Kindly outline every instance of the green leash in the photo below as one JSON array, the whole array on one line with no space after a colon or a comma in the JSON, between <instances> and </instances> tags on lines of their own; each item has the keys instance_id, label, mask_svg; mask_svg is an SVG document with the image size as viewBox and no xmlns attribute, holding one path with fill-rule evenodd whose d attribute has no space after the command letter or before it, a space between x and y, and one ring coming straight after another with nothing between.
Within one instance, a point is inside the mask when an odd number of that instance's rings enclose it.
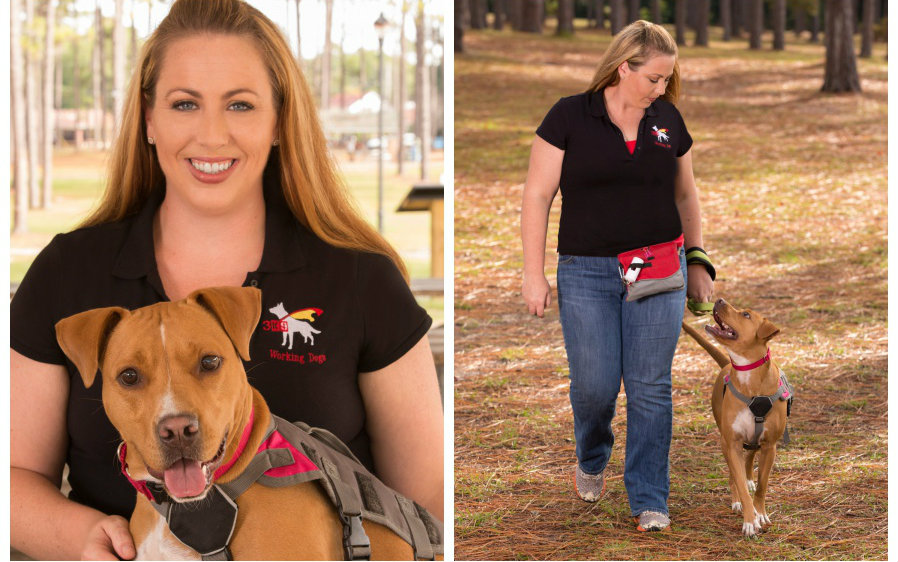
<instances>
[{"instance_id":1,"label":"green leash","mask_svg":"<svg viewBox=\"0 0 898 562\"><path fill-rule=\"evenodd\" d=\"M696 302L691 299L687 299L687 307L694 315L699 316L707 315L713 311L714 306L714 302Z\"/></svg>"}]
</instances>

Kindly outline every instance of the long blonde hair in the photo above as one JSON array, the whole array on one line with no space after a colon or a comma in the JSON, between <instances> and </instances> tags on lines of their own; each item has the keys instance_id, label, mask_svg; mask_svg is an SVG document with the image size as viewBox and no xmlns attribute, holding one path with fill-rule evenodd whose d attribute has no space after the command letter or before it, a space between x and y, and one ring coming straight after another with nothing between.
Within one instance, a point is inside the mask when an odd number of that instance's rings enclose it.
<instances>
[{"instance_id":1,"label":"long blonde hair","mask_svg":"<svg viewBox=\"0 0 898 562\"><path fill-rule=\"evenodd\" d=\"M144 110L153 104L156 84L166 47L179 38L200 33L210 33L245 36L254 40L268 70L278 112L278 131L279 147L271 151L264 175L278 181L288 206L297 220L324 241L335 246L388 255L408 280L407 270L397 252L360 214L346 188L329 151L310 90L286 40L273 22L256 9L241 0L177 0L167 15L143 46L139 64L132 77L123 105L123 120L110 157L106 189L97 209L82 223L82 227L117 221L138 212L153 193L165 188L165 180L154 149L148 144Z\"/></svg>"},{"instance_id":2,"label":"long blonde hair","mask_svg":"<svg viewBox=\"0 0 898 562\"><path fill-rule=\"evenodd\" d=\"M676 43L664 27L644 20L639 20L627 26L616 35L600 61L587 92L596 92L608 86L616 86L620 80L618 69L621 64L626 61L630 67L635 70L644 64L652 57L658 55L669 55L675 58L673 73L665 91L661 98L676 104L680 90L679 67L676 61L678 51Z\"/></svg>"}]
</instances>

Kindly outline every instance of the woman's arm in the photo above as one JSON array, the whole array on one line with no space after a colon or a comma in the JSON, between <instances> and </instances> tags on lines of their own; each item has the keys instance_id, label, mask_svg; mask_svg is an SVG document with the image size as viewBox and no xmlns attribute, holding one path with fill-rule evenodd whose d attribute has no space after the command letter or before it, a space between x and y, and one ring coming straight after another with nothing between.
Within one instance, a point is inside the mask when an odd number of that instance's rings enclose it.
<instances>
[{"instance_id":1,"label":"woman's arm","mask_svg":"<svg viewBox=\"0 0 898 562\"><path fill-rule=\"evenodd\" d=\"M678 170L675 185L675 198L685 238L685 244L687 248L698 246L703 248L700 203L693 173L691 150L678 159ZM713 295L713 283L707 270L703 265L689 265L688 270L688 286L687 291L689 298L699 302L707 302L711 300Z\"/></svg>"},{"instance_id":2,"label":"woman's arm","mask_svg":"<svg viewBox=\"0 0 898 562\"><path fill-rule=\"evenodd\" d=\"M532 145L528 171L523 193L521 219L521 231L524 259L524 276L522 293L530 313L543 318L545 308L551 304L551 290L545 275L545 253L549 211L559 187L564 152L536 135Z\"/></svg>"},{"instance_id":3,"label":"woman's arm","mask_svg":"<svg viewBox=\"0 0 898 562\"><path fill-rule=\"evenodd\" d=\"M33 557L40 559L116 559L113 548L125 559L134 558L135 552L127 521L120 517L109 516L65 498L59 491L65 458L67 397L69 390L68 372L61 366L36 362L11 350L10 418L11 422L10 465L10 541L12 546Z\"/></svg>"},{"instance_id":4,"label":"woman's arm","mask_svg":"<svg viewBox=\"0 0 898 562\"><path fill-rule=\"evenodd\" d=\"M359 375L359 384L366 411L366 428L371 439L371 449L378 475L386 484L425 507L436 517L443 519L443 415L437 376L428 339L424 337L400 358L385 368Z\"/></svg>"}]
</instances>

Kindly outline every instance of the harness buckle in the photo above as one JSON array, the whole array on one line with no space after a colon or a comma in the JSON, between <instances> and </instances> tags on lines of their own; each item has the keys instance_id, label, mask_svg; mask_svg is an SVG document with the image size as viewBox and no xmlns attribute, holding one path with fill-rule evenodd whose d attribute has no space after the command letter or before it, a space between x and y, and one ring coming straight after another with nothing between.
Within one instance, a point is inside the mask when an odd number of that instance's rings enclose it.
<instances>
[{"instance_id":1,"label":"harness buckle","mask_svg":"<svg viewBox=\"0 0 898 562\"><path fill-rule=\"evenodd\" d=\"M345 541L347 549L347 559L352 560L367 560L371 558L370 540L364 530L362 523L362 519L360 515L352 515L347 517L348 521L348 525L344 525L344 532L349 534Z\"/></svg>"}]
</instances>

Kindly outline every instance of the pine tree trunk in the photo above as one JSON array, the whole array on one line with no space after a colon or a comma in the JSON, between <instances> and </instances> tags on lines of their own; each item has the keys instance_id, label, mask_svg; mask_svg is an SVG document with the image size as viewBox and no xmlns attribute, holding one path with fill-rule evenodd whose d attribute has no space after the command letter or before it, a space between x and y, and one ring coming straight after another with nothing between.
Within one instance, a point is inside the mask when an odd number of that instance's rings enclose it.
<instances>
[{"instance_id":1,"label":"pine tree trunk","mask_svg":"<svg viewBox=\"0 0 898 562\"><path fill-rule=\"evenodd\" d=\"M742 37L742 30L744 25L746 10L747 6L745 0L731 0L731 7L732 16L731 39L738 39Z\"/></svg>"},{"instance_id":2,"label":"pine tree trunk","mask_svg":"<svg viewBox=\"0 0 898 562\"><path fill-rule=\"evenodd\" d=\"M30 208L40 208L40 193L38 185L38 162L40 138L40 118L38 109L40 105L37 89L37 81L39 77L39 67L36 53L30 47L36 43L33 33L35 17L35 11L34 0L26 0L26 26L24 35L26 39L25 60L25 80L28 157L28 192L30 196Z\"/></svg>"},{"instance_id":3,"label":"pine tree trunk","mask_svg":"<svg viewBox=\"0 0 898 562\"><path fill-rule=\"evenodd\" d=\"M720 14L720 24L722 28L722 40L726 42L731 40L732 32L732 7L731 0L720 0L719 4Z\"/></svg>"},{"instance_id":4,"label":"pine tree trunk","mask_svg":"<svg viewBox=\"0 0 898 562\"><path fill-rule=\"evenodd\" d=\"M861 91L854 50L853 33L853 12L851 0L827 0L825 15L825 32L826 54L824 83L821 90L825 92L857 92Z\"/></svg>"},{"instance_id":5,"label":"pine tree trunk","mask_svg":"<svg viewBox=\"0 0 898 562\"><path fill-rule=\"evenodd\" d=\"M605 25L605 13L604 15L605 0L591 0L594 6L595 16L595 22L594 27L597 29L604 29Z\"/></svg>"},{"instance_id":6,"label":"pine tree trunk","mask_svg":"<svg viewBox=\"0 0 898 562\"><path fill-rule=\"evenodd\" d=\"M697 22L695 45L698 46L707 47L709 43L708 31L710 11L710 0L699 0L695 3L696 11L696 24Z\"/></svg>"},{"instance_id":7,"label":"pine tree trunk","mask_svg":"<svg viewBox=\"0 0 898 562\"><path fill-rule=\"evenodd\" d=\"M512 29L516 31L522 31L524 26L524 0L507 0L508 16ZM459 0L463 2L467 0Z\"/></svg>"},{"instance_id":8,"label":"pine tree trunk","mask_svg":"<svg viewBox=\"0 0 898 562\"><path fill-rule=\"evenodd\" d=\"M751 0L749 19L750 25L750 36L749 45L750 49L755 50L761 49L761 38L763 31L763 16L764 0Z\"/></svg>"},{"instance_id":9,"label":"pine tree trunk","mask_svg":"<svg viewBox=\"0 0 898 562\"><path fill-rule=\"evenodd\" d=\"M796 38L800 37L805 30L807 26L807 10L802 6L796 6L794 10L794 33Z\"/></svg>"},{"instance_id":10,"label":"pine tree trunk","mask_svg":"<svg viewBox=\"0 0 898 562\"><path fill-rule=\"evenodd\" d=\"M45 40L43 66L43 105L42 109L44 130L43 135L44 144L43 151L43 166L41 208L50 208L52 201L52 180L54 135L55 127L54 96L55 30L55 0L47 0L45 16Z\"/></svg>"},{"instance_id":11,"label":"pine tree trunk","mask_svg":"<svg viewBox=\"0 0 898 562\"><path fill-rule=\"evenodd\" d=\"M543 0L524 0L523 4L522 31L534 33L542 33L542 6Z\"/></svg>"},{"instance_id":12,"label":"pine tree trunk","mask_svg":"<svg viewBox=\"0 0 898 562\"><path fill-rule=\"evenodd\" d=\"M685 46L686 42L686 25L688 5L688 0L675 0L675 31L677 45Z\"/></svg>"},{"instance_id":13,"label":"pine tree trunk","mask_svg":"<svg viewBox=\"0 0 898 562\"><path fill-rule=\"evenodd\" d=\"M620 32L624 26L625 14L624 0L610 0L611 35L615 35Z\"/></svg>"},{"instance_id":14,"label":"pine tree trunk","mask_svg":"<svg viewBox=\"0 0 898 562\"><path fill-rule=\"evenodd\" d=\"M405 26L409 8L409 0L401 0L401 21L399 37L400 45L400 54L398 62L399 69L398 84L397 125L399 141L399 145L397 153L397 176L403 173L404 156L403 151L403 137L405 130L405 101L407 96L406 75L405 68L406 50Z\"/></svg>"},{"instance_id":15,"label":"pine tree trunk","mask_svg":"<svg viewBox=\"0 0 898 562\"><path fill-rule=\"evenodd\" d=\"M627 20L627 24L631 23L640 19L640 0L628 0Z\"/></svg>"},{"instance_id":16,"label":"pine tree trunk","mask_svg":"<svg viewBox=\"0 0 898 562\"><path fill-rule=\"evenodd\" d=\"M874 0L864 0L863 7L862 43L861 48L860 57L864 58L868 58L872 57L874 17Z\"/></svg>"},{"instance_id":17,"label":"pine tree trunk","mask_svg":"<svg viewBox=\"0 0 898 562\"><path fill-rule=\"evenodd\" d=\"M297 43L297 55L296 57L299 64L302 68L302 46L301 23L301 17L300 8L301 0L296 0L295 6L296 12Z\"/></svg>"},{"instance_id":18,"label":"pine tree trunk","mask_svg":"<svg viewBox=\"0 0 898 562\"><path fill-rule=\"evenodd\" d=\"M102 16L98 1L95 10L95 32L96 36L92 51L92 68L91 72L92 82L93 112L91 120L93 127L93 140L96 144L102 142L103 135L104 113L102 102L102 90Z\"/></svg>"},{"instance_id":19,"label":"pine tree trunk","mask_svg":"<svg viewBox=\"0 0 898 562\"><path fill-rule=\"evenodd\" d=\"M429 156L429 151L431 139L430 105L430 93L429 74L426 64L425 50L427 29L423 1L418 2L418 11L415 22L416 30L416 117L421 145L421 159L420 176L422 180L428 178Z\"/></svg>"},{"instance_id":20,"label":"pine tree trunk","mask_svg":"<svg viewBox=\"0 0 898 562\"><path fill-rule=\"evenodd\" d=\"M658 24L662 24L662 17L660 4L660 0L650 0L650 6L651 22Z\"/></svg>"},{"instance_id":21,"label":"pine tree trunk","mask_svg":"<svg viewBox=\"0 0 898 562\"><path fill-rule=\"evenodd\" d=\"M22 29L20 16L22 12L22 0L12 0L10 4L11 16L10 22L11 82L11 97L12 131L14 150L13 173L13 182L15 197L13 220L13 234L24 234L28 231L27 222L29 204L28 181L28 152L25 113L26 106L24 84L24 73L25 63L22 45Z\"/></svg>"},{"instance_id":22,"label":"pine tree trunk","mask_svg":"<svg viewBox=\"0 0 898 562\"><path fill-rule=\"evenodd\" d=\"M113 34L113 91L114 113L114 124L115 136L119 135L123 114L123 107L125 83L125 54L126 46L124 36L123 13L123 4L124 0L115 0L115 18Z\"/></svg>"},{"instance_id":23,"label":"pine tree trunk","mask_svg":"<svg viewBox=\"0 0 898 562\"><path fill-rule=\"evenodd\" d=\"M573 21L574 17L574 0L558 0L558 22L556 31L556 35L568 36L573 35L574 31Z\"/></svg>"},{"instance_id":24,"label":"pine tree trunk","mask_svg":"<svg viewBox=\"0 0 898 562\"><path fill-rule=\"evenodd\" d=\"M812 20L811 32L811 36L809 40L812 43L817 43L819 40L819 36L821 20L820 11L821 13L821 7L818 3L817 9L814 14Z\"/></svg>"},{"instance_id":25,"label":"pine tree trunk","mask_svg":"<svg viewBox=\"0 0 898 562\"><path fill-rule=\"evenodd\" d=\"M464 48L463 42L464 36L464 15L468 7L468 0L454 0L454 52L459 53L464 53Z\"/></svg>"},{"instance_id":26,"label":"pine tree trunk","mask_svg":"<svg viewBox=\"0 0 898 562\"><path fill-rule=\"evenodd\" d=\"M772 5L773 17L773 50L785 50L785 36L786 14L786 0L774 0Z\"/></svg>"},{"instance_id":27,"label":"pine tree trunk","mask_svg":"<svg viewBox=\"0 0 898 562\"><path fill-rule=\"evenodd\" d=\"M507 0L494 0L493 5L493 14L494 12L493 27L496 30L500 30L504 29Z\"/></svg>"},{"instance_id":28,"label":"pine tree trunk","mask_svg":"<svg viewBox=\"0 0 898 562\"><path fill-rule=\"evenodd\" d=\"M324 31L325 35L324 45L322 53L321 65L320 100L320 107L325 110L330 108L331 57L332 43L333 0L325 0L325 27Z\"/></svg>"}]
</instances>

